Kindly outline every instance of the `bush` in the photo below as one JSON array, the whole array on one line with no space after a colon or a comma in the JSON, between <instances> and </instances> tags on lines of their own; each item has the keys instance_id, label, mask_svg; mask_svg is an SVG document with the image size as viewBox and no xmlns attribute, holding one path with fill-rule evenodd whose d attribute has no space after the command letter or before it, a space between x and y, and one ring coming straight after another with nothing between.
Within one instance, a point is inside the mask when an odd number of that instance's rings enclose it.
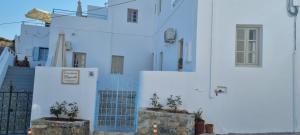
<instances>
[{"instance_id":1,"label":"bush","mask_svg":"<svg viewBox=\"0 0 300 135\"><path fill-rule=\"evenodd\" d=\"M59 116L63 114L62 113L66 110L65 106L67 103L68 102L64 101L61 103L57 102L53 105L50 107L50 113L51 115L55 115L56 118L59 119Z\"/></svg>"},{"instance_id":2,"label":"bush","mask_svg":"<svg viewBox=\"0 0 300 135\"><path fill-rule=\"evenodd\" d=\"M77 117L78 113L79 113L79 109L77 103L75 102L71 103L69 103L64 112L66 116L70 117L68 118L72 120L76 117Z\"/></svg>"},{"instance_id":3,"label":"bush","mask_svg":"<svg viewBox=\"0 0 300 135\"><path fill-rule=\"evenodd\" d=\"M156 109L161 110L163 106L160 104L159 98L157 94L158 93L154 93L152 97L151 99L150 97L152 107L154 108L152 109Z\"/></svg>"},{"instance_id":4,"label":"bush","mask_svg":"<svg viewBox=\"0 0 300 135\"><path fill-rule=\"evenodd\" d=\"M168 100L167 104L171 110L175 111L173 112L177 112L177 111L180 105L181 107L182 103L181 98L180 96L175 96L175 99L173 95L171 95L168 99L167 97L167 102Z\"/></svg>"},{"instance_id":5,"label":"bush","mask_svg":"<svg viewBox=\"0 0 300 135\"><path fill-rule=\"evenodd\" d=\"M53 105L50 108L50 114L55 115L55 116L58 120L60 115L61 116L63 114L68 117L69 117L70 120L72 120L77 117L77 116L79 112L79 108L76 102L68 103L65 101L64 101L61 103L57 102Z\"/></svg>"}]
</instances>

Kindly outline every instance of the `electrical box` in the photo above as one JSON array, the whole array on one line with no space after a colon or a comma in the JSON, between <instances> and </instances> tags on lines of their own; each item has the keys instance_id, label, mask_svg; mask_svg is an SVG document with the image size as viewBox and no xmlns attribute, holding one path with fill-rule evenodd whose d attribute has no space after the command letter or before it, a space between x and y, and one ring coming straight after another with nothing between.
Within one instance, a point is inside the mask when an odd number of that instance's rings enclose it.
<instances>
[{"instance_id":1,"label":"electrical box","mask_svg":"<svg viewBox=\"0 0 300 135\"><path fill-rule=\"evenodd\" d=\"M300 0L293 0L293 5L296 6L300 6Z\"/></svg>"}]
</instances>

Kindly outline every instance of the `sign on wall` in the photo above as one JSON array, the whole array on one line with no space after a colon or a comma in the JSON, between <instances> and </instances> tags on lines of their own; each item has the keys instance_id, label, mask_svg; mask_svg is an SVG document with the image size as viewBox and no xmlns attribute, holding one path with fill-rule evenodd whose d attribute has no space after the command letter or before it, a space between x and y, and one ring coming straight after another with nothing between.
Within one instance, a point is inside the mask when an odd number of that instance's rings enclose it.
<instances>
[{"instance_id":1,"label":"sign on wall","mask_svg":"<svg viewBox=\"0 0 300 135\"><path fill-rule=\"evenodd\" d=\"M79 85L80 75L80 70L72 70L64 69L63 71L62 69L62 74L61 83L63 84L78 85Z\"/></svg>"}]
</instances>

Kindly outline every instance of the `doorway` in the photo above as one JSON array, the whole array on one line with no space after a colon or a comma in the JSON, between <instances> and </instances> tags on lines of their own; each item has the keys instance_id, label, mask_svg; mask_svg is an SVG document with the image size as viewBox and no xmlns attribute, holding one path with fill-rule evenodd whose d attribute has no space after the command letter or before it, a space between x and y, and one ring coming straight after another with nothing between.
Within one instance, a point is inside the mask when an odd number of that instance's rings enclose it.
<instances>
[{"instance_id":1,"label":"doorway","mask_svg":"<svg viewBox=\"0 0 300 135\"><path fill-rule=\"evenodd\" d=\"M84 68L86 65L86 53L76 52L74 52L73 55L73 65L72 63L73 67L80 68Z\"/></svg>"},{"instance_id":2,"label":"doorway","mask_svg":"<svg viewBox=\"0 0 300 135\"><path fill-rule=\"evenodd\" d=\"M182 39L180 40L179 41L178 56L178 67L177 65L178 71L181 71L183 68L183 54L184 44L184 40Z\"/></svg>"}]
</instances>

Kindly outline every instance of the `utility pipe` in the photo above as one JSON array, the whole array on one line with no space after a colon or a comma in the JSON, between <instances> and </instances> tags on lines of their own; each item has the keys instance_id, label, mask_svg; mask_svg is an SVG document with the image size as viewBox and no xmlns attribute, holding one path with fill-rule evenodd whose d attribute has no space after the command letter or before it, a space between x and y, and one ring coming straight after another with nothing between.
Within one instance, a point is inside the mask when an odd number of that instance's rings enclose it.
<instances>
[{"instance_id":1,"label":"utility pipe","mask_svg":"<svg viewBox=\"0 0 300 135\"><path fill-rule=\"evenodd\" d=\"M293 124L293 131L295 134L297 126L296 113L296 74L295 76L296 70L295 72L296 66L296 59L297 41L297 23L298 7L293 5L293 1L292 0L288 0L287 3L287 10L290 16L294 18L293 28L294 27L293 44L292 62L292 102L293 106L292 110Z\"/></svg>"}]
</instances>

